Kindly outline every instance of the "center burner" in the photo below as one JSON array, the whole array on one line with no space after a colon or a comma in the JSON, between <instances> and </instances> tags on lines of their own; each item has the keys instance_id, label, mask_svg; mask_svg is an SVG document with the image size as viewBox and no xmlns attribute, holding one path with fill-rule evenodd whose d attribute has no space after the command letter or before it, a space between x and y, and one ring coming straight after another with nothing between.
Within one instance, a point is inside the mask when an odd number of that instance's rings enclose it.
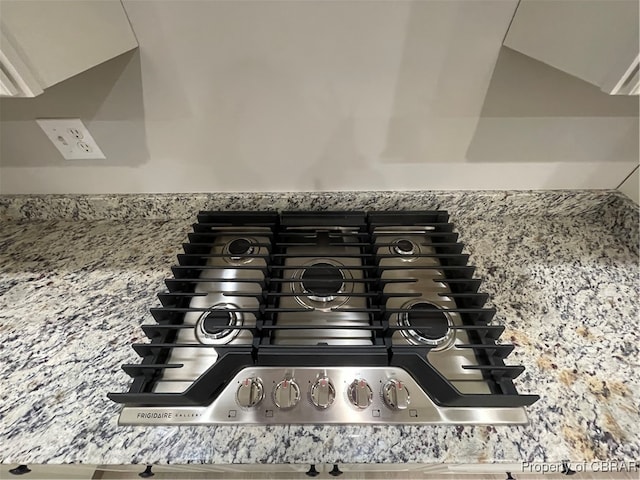
<instances>
[{"instance_id":1,"label":"center burner","mask_svg":"<svg viewBox=\"0 0 640 480\"><path fill-rule=\"evenodd\" d=\"M304 293L306 293L309 299L320 302L326 302L333 301L339 293L343 292L344 286L344 275L341 270L337 267L328 263L320 262L312 265L303 271L301 277L301 281Z\"/></svg>"},{"instance_id":2,"label":"center burner","mask_svg":"<svg viewBox=\"0 0 640 480\"><path fill-rule=\"evenodd\" d=\"M296 271L286 271L286 275L291 275L288 281L290 290L294 297L297 304L312 310L327 312L349 303L351 294L354 288L352 267L332 259L326 258L316 258L303 264ZM287 299L283 297L281 306L286 306ZM292 261L297 264L302 258Z\"/></svg>"},{"instance_id":3,"label":"center burner","mask_svg":"<svg viewBox=\"0 0 640 480\"><path fill-rule=\"evenodd\" d=\"M363 272L368 268L363 263L362 249L358 241L358 230L325 223L321 226L296 226L295 218L283 219L293 225L284 225L275 243L284 247L277 255L282 255L282 280L274 284L278 290L275 305L278 309L273 318L276 329L273 333L273 341L275 345L343 346L347 348L372 345L371 317L368 309L366 283Z\"/></svg>"},{"instance_id":4,"label":"center burner","mask_svg":"<svg viewBox=\"0 0 640 480\"><path fill-rule=\"evenodd\" d=\"M439 351L450 347L455 339L454 331L451 328L451 320L445 311L433 304L426 302L417 302L408 306L409 311L401 313L399 317L399 325L413 328L409 330L403 330L402 333L409 342L418 345L426 345L433 346L432 351Z\"/></svg>"}]
</instances>

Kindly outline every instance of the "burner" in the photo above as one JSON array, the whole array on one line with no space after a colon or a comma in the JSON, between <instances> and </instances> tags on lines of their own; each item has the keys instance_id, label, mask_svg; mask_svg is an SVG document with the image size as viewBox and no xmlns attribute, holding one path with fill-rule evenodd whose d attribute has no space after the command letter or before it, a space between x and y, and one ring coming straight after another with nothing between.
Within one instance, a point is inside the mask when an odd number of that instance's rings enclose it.
<instances>
[{"instance_id":1,"label":"burner","mask_svg":"<svg viewBox=\"0 0 640 480\"><path fill-rule=\"evenodd\" d=\"M231 312L220 310L213 310L206 315L202 321L202 328L208 335L220 335L225 329L225 328L232 324L232 319Z\"/></svg>"},{"instance_id":2,"label":"burner","mask_svg":"<svg viewBox=\"0 0 640 480\"><path fill-rule=\"evenodd\" d=\"M433 305L424 303L415 304L410 307L411 311L407 313L408 325L416 327L415 332L426 339L433 340L437 340L445 336L449 329L448 320L444 313Z\"/></svg>"},{"instance_id":3,"label":"burner","mask_svg":"<svg viewBox=\"0 0 640 480\"><path fill-rule=\"evenodd\" d=\"M296 302L306 308L322 312L329 312L349 302L350 296L354 289L353 276L348 266L333 259L325 258L315 258L310 260L301 268L291 273L291 281L290 288Z\"/></svg>"},{"instance_id":4,"label":"burner","mask_svg":"<svg viewBox=\"0 0 640 480\"><path fill-rule=\"evenodd\" d=\"M408 253L412 251L413 249L413 245L411 241L407 240L399 240L396 244L395 249L396 247L396 251L404 253Z\"/></svg>"},{"instance_id":5,"label":"burner","mask_svg":"<svg viewBox=\"0 0 640 480\"><path fill-rule=\"evenodd\" d=\"M235 305L231 304L219 304L213 306L210 310L203 312L196 324L196 335L201 343L210 344L223 344L227 343L237 336L240 330L226 328L232 326L239 326L243 324L241 314L230 310L239 308Z\"/></svg>"},{"instance_id":6,"label":"burner","mask_svg":"<svg viewBox=\"0 0 640 480\"><path fill-rule=\"evenodd\" d=\"M449 347L454 338L453 332L450 328L450 321L448 315L441 309L431 303L421 302L417 302L407 308L411 311L401 313L399 322L402 326L413 327L413 329L402 331L406 338L413 343L431 345L435 347L433 350L442 350Z\"/></svg>"},{"instance_id":7,"label":"burner","mask_svg":"<svg viewBox=\"0 0 640 480\"><path fill-rule=\"evenodd\" d=\"M419 248L413 241L406 239L400 239L393 242L393 245L390 249L391 253L404 256L412 256L417 253L419 253ZM414 260L412 258L406 260Z\"/></svg>"},{"instance_id":8,"label":"burner","mask_svg":"<svg viewBox=\"0 0 640 480\"><path fill-rule=\"evenodd\" d=\"M252 241L246 238L238 238L233 240L227 244L226 249L230 255L230 259L234 262L240 261L244 263L250 262L254 257L246 257L246 255L250 255L255 252L255 248Z\"/></svg>"},{"instance_id":9,"label":"burner","mask_svg":"<svg viewBox=\"0 0 640 480\"><path fill-rule=\"evenodd\" d=\"M326 302L336 299L337 294L341 293L343 286L344 276L341 270L335 266L328 263L315 263L303 271L301 278L302 284L304 291L311 300Z\"/></svg>"}]
</instances>

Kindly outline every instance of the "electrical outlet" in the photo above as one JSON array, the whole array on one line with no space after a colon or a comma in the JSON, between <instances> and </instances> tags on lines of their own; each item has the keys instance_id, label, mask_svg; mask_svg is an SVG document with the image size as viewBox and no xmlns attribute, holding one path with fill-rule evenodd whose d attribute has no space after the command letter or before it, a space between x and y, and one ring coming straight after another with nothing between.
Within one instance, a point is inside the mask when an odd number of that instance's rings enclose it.
<instances>
[{"instance_id":1,"label":"electrical outlet","mask_svg":"<svg viewBox=\"0 0 640 480\"><path fill-rule=\"evenodd\" d=\"M80 119L61 118L59 119L37 119L36 121L50 140L60 152L64 158L69 160L92 159L107 159L83 123Z\"/></svg>"}]
</instances>

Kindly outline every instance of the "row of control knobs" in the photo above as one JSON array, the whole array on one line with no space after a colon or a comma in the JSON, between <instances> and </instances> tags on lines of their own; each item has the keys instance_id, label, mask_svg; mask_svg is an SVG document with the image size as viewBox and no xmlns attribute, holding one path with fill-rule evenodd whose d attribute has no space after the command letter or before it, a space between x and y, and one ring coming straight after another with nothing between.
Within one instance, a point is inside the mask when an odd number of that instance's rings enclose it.
<instances>
[{"instance_id":1,"label":"row of control knobs","mask_svg":"<svg viewBox=\"0 0 640 480\"><path fill-rule=\"evenodd\" d=\"M264 387L262 381L254 376L243 380L237 390L236 399L239 405L246 408L254 407L260 403L264 397ZM393 410L403 410L407 408L410 402L410 395L404 383L395 379L389 379L382 388L382 394L385 404ZM281 409L291 409L301 400L301 389L293 379L284 379L275 386L273 394L273 400L276 406ZM335 400L336 392L333 383L325 376L321 376L311 385L310 396L311 402L318 408L325 409L331 406ZM366 379L358 378L348 385L347 398L352 405L360 409L364 409L370 406L373 400L373 391Z\"/></svg>"}]
</instances>

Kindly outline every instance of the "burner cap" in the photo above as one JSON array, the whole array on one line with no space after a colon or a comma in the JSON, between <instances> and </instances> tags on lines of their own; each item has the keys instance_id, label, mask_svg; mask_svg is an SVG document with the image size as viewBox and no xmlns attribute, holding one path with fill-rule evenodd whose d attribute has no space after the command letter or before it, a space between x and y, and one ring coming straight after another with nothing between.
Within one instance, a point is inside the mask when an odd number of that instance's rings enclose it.
<instances>
[{"instance_id":1,"label":"burner cap","mask_svg":"<svg viewBox=\"0 0 640 480\"><path fill-rule=\"evenodd\" d=\"M220 335L227 327L231 325L233 320L231 312L220 309L216 309L211 311L210 311L202 321L202 328L207 334L214 335Z\"/></svg>"},{"instance_id":2,"label":"burner cap","mask_svg":"<svg viewBox=\"0 0 640 480\"><path fill-rule=\"evenodd\" d=\"M343 284L344 276L339 268L328 263L316 263L306 269L302 274L301 278L303 287L306 292L321 299L333 297L341 291Z\"/></svg>"},{"instance_id":3,"label":"burner cap","mask_svg":"<svg viewBox=\"0 0 640 480\"><path fill-rule=\"evenodd\" d=\"M391 252L405 257L413 259L413 255L419 252L419 248L413 241L406 239L400 239L393 242L393 246L390 248Z\"/></svg>"},{"instance_id":4,"label":"burner cap","mask_svg":"<svg viewBox=\"0 0 640 480\"><path fill-rule=\"evenodd\" d=\"M236 305L228 303L219 303L212 306L201 314L195 326L195 334L200 343L214 345L220 345L229 343L240 333L239 329L230 328L243 325L243 318L242 313L236 311L241 308Z\"/></svg>"},{"instance_id":5,"label":"burner cap","mask_svg":"<svg viewBox=\"0 0 640 480\"><path fill-rule=\"evenodd\" d=\"M413 249L413 244L411 241L407 240L400 240L396 242L396 246L397 250L404 252L411 252Z\"/></svg>"},{"instance_id":6,"label":"burner cap","mask_svg":"<svg viewBox=\"0 0 640 480\"><path fill-rule=\"evenodd\" d=\"M230 242L228 246L228 250L230 254L235 255L248 254L252 249L251 243L246 239L240 238L234 240Z\"/></svg>"},{"instance_id":7,"label":"burner cap","mask_svg":"<svg viewBox=\"0 0 640 480\"><path fill-rule=\"evenodd\" d=\"M409 307L411 311L406 314L408 326L414 327L414 330L417 335L428 340L439 340L445 337L449 331L449 324L448 319L443 311L431 304L427 303L417 303Z\"/></svg>"}]
</instances>

